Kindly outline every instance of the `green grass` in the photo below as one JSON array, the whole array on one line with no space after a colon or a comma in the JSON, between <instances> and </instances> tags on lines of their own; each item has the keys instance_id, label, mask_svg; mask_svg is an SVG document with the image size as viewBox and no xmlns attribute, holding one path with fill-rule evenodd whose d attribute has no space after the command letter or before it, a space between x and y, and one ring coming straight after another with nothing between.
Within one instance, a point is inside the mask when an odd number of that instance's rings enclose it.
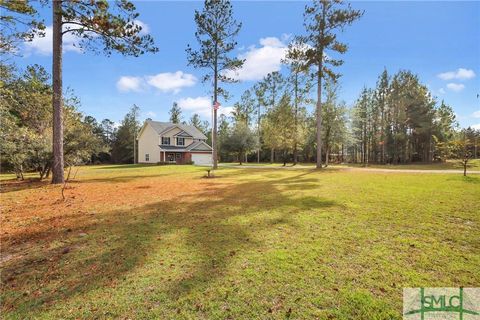
<instances>
[{"instance_id":1,"label":"green grass","mask_svg":"<svg viewBox=\"0 0 480 320\"><path fill-rule=\"evenodd\" d=\"M430 163L422 164L424 163L402 164L395 165L369 164L366 166L369 168L390 169L395 170L463 170L463 166L461 164L458 160L448 160L447 162L437 163ZM283 167L283 163L262 163L251 162L247 163L243 163L243 165L248 166L277 167ZM480 159L474 159L469 161L469 166L467 171L480 171ZM332 163L329 167L341 168L345 167L360 168L366 167L362 164L355 164L351 163L338 165L338 164ZM300 163L295 167L312 167L316 165L313 163ZM234 167L239 166L239 163L225 163L221 165ZM287 163L286 167L292 167L292 163Z\"/></svg>"},{"instance_id":2,"label":"green grass","mask_svg":"<svg viewBox=\"0 0 480 320\"><path fill-rule=\"evenodd\" d=\"M66 203L58 201L58 187L44 184L4 189L6 231L2 254L13 256L3 264L2 314L4 319L89 319L94 318L153 319L401 319L402 287L439 287L478 286L480 282L480 233L480 177L445 174L395 174L354 171L272 170L225 168L216 171L217 179L204 179L205 169L189 166L96 166L80 168L77 179L68 191ZM27 211L27 200L35 206L31 215L16 219L16 215Z\"/></svg>"}]
</instances>

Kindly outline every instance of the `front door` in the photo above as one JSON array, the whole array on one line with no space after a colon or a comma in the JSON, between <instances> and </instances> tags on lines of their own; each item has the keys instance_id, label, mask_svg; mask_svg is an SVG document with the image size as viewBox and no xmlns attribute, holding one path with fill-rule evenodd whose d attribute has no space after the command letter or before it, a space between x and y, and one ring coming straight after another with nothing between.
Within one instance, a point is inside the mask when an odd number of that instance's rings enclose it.
<instances>
[{"instance_id":1,"label":"front door","mask_svg":"<svg viewBox=\"0 0 480 320\"><path fill-rule=\"evenodd\" d=\"M173 153L167 153L167 162L173 163L176 162L175 159L175 154Z\"/></svg>"}]
</instances>

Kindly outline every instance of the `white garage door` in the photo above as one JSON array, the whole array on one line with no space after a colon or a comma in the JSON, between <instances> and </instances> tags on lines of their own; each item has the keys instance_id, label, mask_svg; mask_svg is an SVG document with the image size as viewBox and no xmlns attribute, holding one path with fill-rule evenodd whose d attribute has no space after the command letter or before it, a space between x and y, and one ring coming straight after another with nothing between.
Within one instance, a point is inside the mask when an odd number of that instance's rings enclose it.
<instances>
[{"instance_id":1,"label":"white garage door","mask_svg":"<svg viewBox=\"0 0 480 320\"><path fill-rule=\"evenodd\" d=\"M193 161L195 165L212 165L212 155L210 154L200 154L192 153L192 161Z\"/></svg>"}]
</instances>

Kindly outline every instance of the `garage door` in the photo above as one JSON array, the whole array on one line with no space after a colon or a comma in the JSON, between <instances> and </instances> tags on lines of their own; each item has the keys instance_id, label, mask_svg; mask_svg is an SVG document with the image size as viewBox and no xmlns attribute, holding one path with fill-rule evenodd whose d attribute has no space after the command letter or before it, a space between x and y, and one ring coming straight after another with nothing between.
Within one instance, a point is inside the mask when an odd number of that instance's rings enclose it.
<instances>
[{"instance_id":1,"label":"garage door","mask_svg":"<svg viewBox=\"0 0 480 320\"><path fill-rule=\"evenodd\" d=\"M193 161L195 165L212 165L212 155L210 154L198 154L192 153L192 161Z\"/></svg>"}]
</instances>

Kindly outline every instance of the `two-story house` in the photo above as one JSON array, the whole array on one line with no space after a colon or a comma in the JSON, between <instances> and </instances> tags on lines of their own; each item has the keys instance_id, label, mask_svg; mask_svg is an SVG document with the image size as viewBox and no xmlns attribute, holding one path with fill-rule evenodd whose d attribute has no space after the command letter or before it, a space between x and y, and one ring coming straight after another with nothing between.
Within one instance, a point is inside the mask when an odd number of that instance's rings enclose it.
<instances>
[{"instance_id":1,"label":"two-story house","mask_svg":"<svg viewBox=\"0 0 480 320\"><path fill-rule=\"evenodd\" d=\"M192 161L196 164L201 165L210 165L212 162L212 148L206 143L207 137L198 129L192 125L178 124L146 120L138 135L138 155L139 163L153 163L164 162L182 164Z\"/></svg>"}]
</instances>

